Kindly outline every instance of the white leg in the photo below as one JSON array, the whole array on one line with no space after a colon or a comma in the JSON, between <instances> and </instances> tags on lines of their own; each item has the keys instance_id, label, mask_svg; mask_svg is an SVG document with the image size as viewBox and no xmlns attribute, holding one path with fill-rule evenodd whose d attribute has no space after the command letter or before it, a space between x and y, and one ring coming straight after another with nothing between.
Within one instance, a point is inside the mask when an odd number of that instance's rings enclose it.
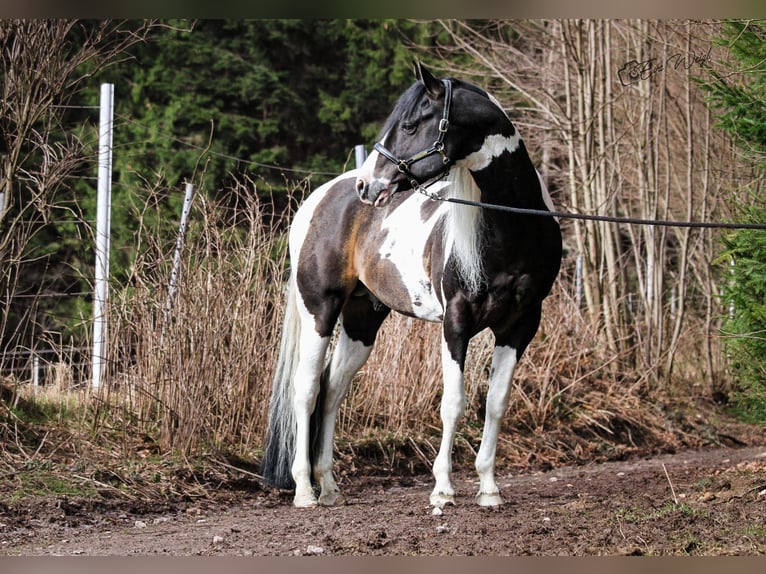
<instances>
[{"instance_id":1,"label":"white leg","mask_svg":"<svg viewBox=\"0 0 766 574\"><path fill-rule=\"evenodd\" d=\"M465 397L463 383L463 373L459 364L453 359L444 339L442 343L443 393L440 412L443 426L443 433L439 451L433 466L433 473L435 480L435 486L430 496L430 505L438 507L442 507L447 504L454 504L454 490L452 486L450 476L452 464L451 457L454 438L458 420L462 414L465 406Z\"/></svg>"},{"instance_id":2,"label":"white leg","mask_svg":"<svg viewBox=\"0 0 766 574\"><path fill-rule=\"evenodd\" d=\"M322 337L313 329L312 318L304 319L304 324L307 328L302 329L299 354L300 358L294 379L294 394L293 403L296 423L295 446L295 457L292 464L291 471L296 484L294 503L295 507L305 507L314 506L318 503L310 481L311 466L309 451L309 421L315 405L319 390L319 381L326 351L331 337Z\"/></svg>"},{"instance_id":3,"label":"white leg","mask_svg":"<svg viewBox=\"0 0 766 574\"><path fill-rule=\"evenodd\" d=\"M365 346L362 342L352 340L342 328L340 336L332 357L329 379L323 406L324 410L320 435L320 448L314 468L314 477L320 488L319 504L326 506L340 505L344 503L344 499L340 493L332 472L333 458L333 439L338 410L341 403L346 394L350 383L354 376L367 360L372 350L372 346Z\"/></svg>"},{"instance_id":4,"label":"white leg","mask_svg":"<svg viewBox=\"0 0 766 574\"><path fill-rule=\"evenodd\" d=\"M477 503L482 506L495 506L502 505L503 501L494 477L496 449L500 423L508 404L509 398L510 383L517 361L517 354L515 348L504 346L499 346L494 348L492 363L492 369L486 401L486 417L481 445L476 460L475 466L480 479L480 485L477 497Z\"/></svg>"}]
</instances>

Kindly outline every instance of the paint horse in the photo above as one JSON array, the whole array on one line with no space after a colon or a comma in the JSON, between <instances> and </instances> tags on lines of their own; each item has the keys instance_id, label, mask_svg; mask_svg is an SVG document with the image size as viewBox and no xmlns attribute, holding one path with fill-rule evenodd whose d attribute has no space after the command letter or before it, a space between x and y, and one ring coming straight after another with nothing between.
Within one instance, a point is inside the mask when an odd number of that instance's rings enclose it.
<instances>
[{"instance_id":1,"label":"paint horse","mask_svg":"<svg viewBox=\"0 0 766 574\"><path fill-rule=\"evenodd\" d=\"M291 269L280 353L273 384L266 448L261 470L265 483L282 488L295 488L294 506L339 505L344 502L333 475L333 439L338 409L352 379L370 355L379 328L391 310L420 319L442 323L443 392L440 413L444 431L433 467L435 485L429 503L438 507L454 502L455 492L450 480L454 434L465 405L463 374L469 340L483 329L491 329L495 339L482 440L475 463L480 481L477 503L483 506L499 506L503 501L494 476L496 448L501 419L508 405L511 378L516 365L539 326L542 304L559 272L562 244L557 219L437 201L435 195L553 212L551 201L514 125L496 100L477 86L454 78L439 80L416 61L416 82L401 96L384 126L381 138L361 168L343 174L315 190L296 212L289 234ZM341 325L330 361L324 359L337 321Z\"/></svg>"}]
</instances>

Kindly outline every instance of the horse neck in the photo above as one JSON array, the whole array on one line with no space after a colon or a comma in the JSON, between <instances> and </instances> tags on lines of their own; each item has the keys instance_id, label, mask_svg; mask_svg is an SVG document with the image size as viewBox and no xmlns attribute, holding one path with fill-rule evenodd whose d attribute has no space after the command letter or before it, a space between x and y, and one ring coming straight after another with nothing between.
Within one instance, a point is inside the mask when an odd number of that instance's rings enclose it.
<instances>
[{"instance_id":1,"label":"horse neck","mask_svg":"<svg viewBox=\"0 0 766 574\"><path fill-rule=\"evenodd\" d=\"M513 152L504 151L492 159L485 168L471 172L480 192L481 200L486 203L505 206L533 209L551 209L552 206L547 199L547 191L543 189L543 185L529 157L523 142L519 138L517 147Z\"/></svg>"},{"instance_id":2,"label":"horse neck","mask_svg":"<svg viewBox=\"0 0 766 574\"><path fill-rule=\"evenodd\" d=\"M446 223L444 227L446 243L450 245L459 275L465 287L470 291L478 291L486 280L486 256L491 251L499 251L495 255L506 256L508 244L515 244L519 233L540 233L539 221L530 227L531 220L517 215L467 206L452 204L447 214ZM466 167L455 166L448 177L449 196L469 201L523 208L553 210L550 200L520 138L514 151L504 150L479 169L473 171Z\"/></svg>"}]
</instances>

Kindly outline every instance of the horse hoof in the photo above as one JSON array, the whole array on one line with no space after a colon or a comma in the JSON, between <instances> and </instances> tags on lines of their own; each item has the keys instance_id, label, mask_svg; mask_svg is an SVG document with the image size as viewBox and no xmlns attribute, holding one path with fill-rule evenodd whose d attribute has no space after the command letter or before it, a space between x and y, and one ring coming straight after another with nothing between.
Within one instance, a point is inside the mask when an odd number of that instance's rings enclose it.
<instances>
[{"instance_id":1,"label":"horse hoof","mask_svg":"<svg viewBox=\"0 0 766 574\"><path fill-rule=\"evenodd\" d=\"M479 492L476 497L476 501L479 506L488 507L496 507L500 506L504 504L502 497L499 493L483 493Z\"/></svg>"},{"instance_id":2,"label":"horse hoof","mask_svg":"<svg viewBox=\"0 0 766 574\"><path fill-rule=\"evenodd\" d=\"M317 506L317 498L312 494L310 495L296 495L294 498L293 505L297 508L308 508Z\"/></svg>"},{"instance_id":3,"label":"horse hoof","mask_svg":"<svg viewBox=\"0 0 766 574\"><path fill-rule=\"evenodd\" d=\"M338 491L320 495L319 500L320 505L329 507L334 506L341 506L345 504L345 499Z\"/></svg>"},{"instance_id":4,"label":"horse hoof","mask_svg":"<svg viewBox=\"0 0 766 574\"><path fill-rule=\"evenodd\" d=\"M439 492L437 493L432 493L430 496L430 505L435 507L442 508L448 504L455 505L455 499L454 494L450 494Z\"/></svg>"}]
</instances>

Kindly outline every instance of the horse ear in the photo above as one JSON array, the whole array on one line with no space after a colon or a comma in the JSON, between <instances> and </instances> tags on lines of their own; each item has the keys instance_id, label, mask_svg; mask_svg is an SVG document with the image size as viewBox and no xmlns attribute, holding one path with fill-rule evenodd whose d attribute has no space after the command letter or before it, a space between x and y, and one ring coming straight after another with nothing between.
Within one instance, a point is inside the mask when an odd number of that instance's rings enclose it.
<instances>
[{"instance_id":1,"label":"horse ear","mask_svg":"<svg viewBox=\"0 0 766 574\"><path fill-rule=\"evenodd\" d=\"M432 75L419 60L414 60L414 66L415 76L418 82L424 85L429 98L434 99L438 99L442 94L444 90L444 87L441 81Z\"/></svg>"}]
</instances>

